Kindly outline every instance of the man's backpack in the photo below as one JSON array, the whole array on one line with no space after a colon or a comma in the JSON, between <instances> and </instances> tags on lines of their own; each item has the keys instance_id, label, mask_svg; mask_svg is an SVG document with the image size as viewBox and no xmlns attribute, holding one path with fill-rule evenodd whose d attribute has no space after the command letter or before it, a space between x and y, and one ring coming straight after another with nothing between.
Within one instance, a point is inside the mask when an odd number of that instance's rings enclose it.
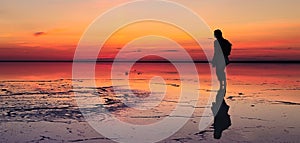
<instances>
[{"instance_id":1,"label":"man's backpack","mask_svg":"<svg viewBox=\"0 0 300 143\"><path fill-rule=\"evenodd\" d=\"M228 40L224 39L220 42L220 45L222 49L224 56L228 57L231 53L232 47L232 45Z\"/></svg>"}]
</instances>

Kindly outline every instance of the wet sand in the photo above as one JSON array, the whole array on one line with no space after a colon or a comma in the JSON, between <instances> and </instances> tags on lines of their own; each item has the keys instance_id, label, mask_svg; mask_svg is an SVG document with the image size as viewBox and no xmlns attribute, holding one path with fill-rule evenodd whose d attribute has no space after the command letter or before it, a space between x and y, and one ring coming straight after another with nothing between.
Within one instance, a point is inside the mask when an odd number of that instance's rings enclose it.
<instances>
[{"instance_id":1,"label":"wet sand","mask_svg":"<svg viewBox=\"0 0 300 143\"><path fill-rule=\"evenodd\" d=\"M142 125L152 124L161 120L168 115L176 105L181 105L176 94L180 88L180 84L174 75L174 69L170 68L165 71L160 71L154 70L150 65L150 69L140 68L137 66L133 68L139 72L132 72L131 81L135 96L144 97L149 97L149 91L144 84L148 85L148 77L160 73L166 77L167 94L158 108L152 109L146 111L133 110L122 103L122 99L129 96L126 89L121 89L121 95L112 94L115 88L110 85L109 79L105 76L97 77L97 87L90 87L74 88L73 83L83 83L89 80L75 80L70 78L69 69L65 71L58 71L51 74L41 74L35 77L28 77L35 74L31 73L25 75L19 74L10 77L2 74L1 76L7 78L0 81L0 96L1 100L0 105L1 110L0 119L0 142L113 142L95 131L86 121L78 107L74 94L79 91L85 95L96 95L99 99L99 106L86 107L84 111L107 110L109 114L115 116L122 121ZM297 142L300 138L300 126L298 113L300 113L300 99L299 94L300 86L299 76L297 72L300 68L298 65L277 65L263 64L254 66L250 64L246 65L233 64L228 67L227 75L228 81L227 92L225 98L227 103L230 107L228 113L231 119L231 126L227 129L223 131L222 137L218 140L213 138L214 129L212 123L204 131L199 131L198 126L204 110L211 108L211 104L207 104L204 99L209 97L210 93L216 93L217 90L208 88L210 84L207 67L198 66L200 70L199 75L203 82L199 89L200 95L197 106L189 107L195 109L194 114L190 117L178 116L170 118L189 118L187 124L172 136L160 142L278 142ZM158 99L152 97L150 102ZM108 118L103 118L104 122Z\"/></svg>"}]
</instances>

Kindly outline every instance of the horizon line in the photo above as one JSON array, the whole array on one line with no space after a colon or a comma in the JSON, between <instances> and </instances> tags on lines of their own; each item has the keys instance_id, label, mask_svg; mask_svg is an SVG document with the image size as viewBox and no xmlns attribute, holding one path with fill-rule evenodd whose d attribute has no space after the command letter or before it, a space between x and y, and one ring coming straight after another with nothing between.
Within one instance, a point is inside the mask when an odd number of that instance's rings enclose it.
<instances>
[{"instance_id":1,"label":"horizon line","mask_svg":"<svg viewBox=\"0 0 300 143\"><path fill-rule=\"evenodd\" d=\"M89 60L79 60L75 61L71 60L0 60L1 63L8 62L43 62L84 62L82 63L89 62L106 63L118 62L120 63L124 62L125 63L129 62L142 63L191 63L188 61L171 61L173 62L167 61L153 61L149 60L145 61L114 61L110 60L104 61L99 60L95 61ZM230 61L230 63L288 63L286 64L291 63L291 64L295 63L300 63L300 60L273 60L275 61L269 60L259 60L255 61L247 60L243 60L239 61ZM193 63L209 63L209 61L193 61Z\"/></svg>"}]
</instances>

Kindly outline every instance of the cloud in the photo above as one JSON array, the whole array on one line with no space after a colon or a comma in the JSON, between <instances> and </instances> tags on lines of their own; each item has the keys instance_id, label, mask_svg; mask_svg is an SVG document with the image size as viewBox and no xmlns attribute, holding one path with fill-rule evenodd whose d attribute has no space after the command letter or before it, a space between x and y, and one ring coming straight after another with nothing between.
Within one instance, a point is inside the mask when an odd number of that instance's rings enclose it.
<instances>
[{"instance_id":1,"label":"cloud","mask_svg":"<svg viewBox=\"0 0 300 143\"><path fill-rule=\"evenodd\" d=\"M33 35L37 37L39 36L46 35L46 32L40 32L42 31L38 32L35 32Z\"/></svg>"},{"instance_id":2,"label":"cloud","mask_svg":"<svg viewBox=\"0 0 300 143\"><path fill-rule=\"evenodd\" d=\"M0 61L11 60L11 61L16 60L63 60L72 60L74 55L75 50L73 47L75 46L64 46L64 48L67 47L69 48L64 49L60 48L62 49L49 48L37 46L25 46L13 45L7 44L9 45L0 45Z\"/></svg>"},{"instance_id":3,"label":"cloud","mask_svg":"<svg viewBox=\"0 0 300 143\"><path fill-rule=\"evenodd\" d=\"M161 50L161 52L178 52L178 50Z\"/></svg>"}]
</instances>

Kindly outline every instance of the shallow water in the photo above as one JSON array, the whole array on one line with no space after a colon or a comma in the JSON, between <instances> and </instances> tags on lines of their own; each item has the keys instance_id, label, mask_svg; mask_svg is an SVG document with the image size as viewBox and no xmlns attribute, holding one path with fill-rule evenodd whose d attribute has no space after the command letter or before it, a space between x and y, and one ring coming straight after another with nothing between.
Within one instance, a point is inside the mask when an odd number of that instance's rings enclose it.
<instances>
[{"instance_id":1,"label":"shallow water","mask_svg":"<svg viewBox=\"0 0 300 143\"><path fill-rule=\"evenodd\" d=\"M188 122L180 130L161 142L216 142L220 141L229 142L235 141L246 142L296 142L300 133L297 113L300 111L300 84L299 72L300 66L296 64L230 64L227 69L227 78L228 84L225 98L229 107L229 113L231 120L231 126L223 132L221 139L217 140L213 138L214 129L211 122L203 131L199 131L199 123L201 119L214 117L212 113L204 114L207 108L209 112L212 104L209 97L217 95L217 87L212 86L211 72L208 64L196 64L200 85L192 86L196 79L191 79L194 75L188 70L183 75L179 74L174 66L166 63L162 64L140 63L135 65L129 70L125 72L115 72L116 74L111 81L111 63L100 63L95 66L95 79L84 78L85 74L79 79L72 79L72 63L0 63L0 81L1 135L0 142L24 142L29 141L60 142L64 141L77 142L83 141L90 142L112 142L98 133L92 127L88 125L83 115L93 115L101 113L101 119L104 123L113 116L123 122L138 125L149 125L161 122L164 118L179 119L187 118ZM200 92L198 100L187 99L179 102L181 88L187 88L189 92ZM177 105L189 109L195 110L192 116L170 115ZM188 69L189 64L180 64L180 68ZM126 87L127 82L122 77L129 77L128 84L131 90ZM83 68L92 63L81 63ZM188 85L184 85L184 81L188 81ZM137 103L136 97L141 100ZM95 83L90 86L90 81ZM159 90L166 87L165 91ZM81 104L81 110L77 107ZM152 77L162 77L157 79ZM82 105L80 101L85 101Z\"/></svg>"}]
</instances>

